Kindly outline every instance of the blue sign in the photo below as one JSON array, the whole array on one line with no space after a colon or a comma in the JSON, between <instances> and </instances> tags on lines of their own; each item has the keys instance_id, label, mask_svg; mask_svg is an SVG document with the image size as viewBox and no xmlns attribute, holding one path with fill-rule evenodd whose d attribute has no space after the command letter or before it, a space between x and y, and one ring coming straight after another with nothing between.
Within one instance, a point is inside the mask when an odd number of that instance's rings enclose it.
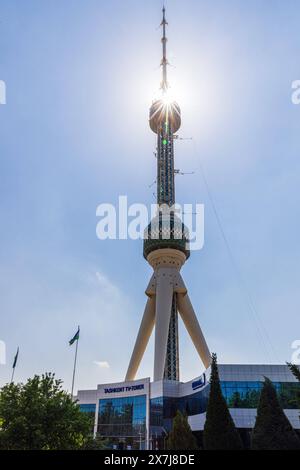
<instances>
[{"instance_id":1,"label":"blue sign","mask_svg":"<svg viewBox=\"0 0 300 470\"><path fill-rule=\"evenodd\" d=\"M203 388L206 384L206 377L205 372L200 378L192 383L192 389L195 390L201 388Z\"/></svg>"},{"instance_id":2,"label":"blue sign","mask_svg":"<svg viewBox=\"0 0 300 470\"><path fill-rule=\"evenodd\" d=\"M112 388L105 388L104 391L105 395L107 393L116 393L134 391L139 390L143 390L144 388L144 384L138 384L140 385L127 386Z\"/></svg>"}]
</instances>

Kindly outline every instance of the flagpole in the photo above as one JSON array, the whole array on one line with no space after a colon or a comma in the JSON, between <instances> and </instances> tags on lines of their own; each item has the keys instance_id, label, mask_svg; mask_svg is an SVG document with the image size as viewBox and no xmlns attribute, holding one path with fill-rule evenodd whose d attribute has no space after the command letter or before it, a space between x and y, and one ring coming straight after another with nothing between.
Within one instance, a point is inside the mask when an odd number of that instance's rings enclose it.
<instances>
[{"instance_id":1,"label":"flagpole","mask_svg":"<svg viewBox=\"0 0 300 470\"><path fill-rule=\"evenodd\" d=\"M75 351L74 366L73 370L72 385L71 396L73 397L74 384L75 378L75 373L76 369L77 359L78 343L79 339L78 337L76 340L76 347ZM79 327L78 325L78 329L79 331Z\"/></svg>"},{"instance_id":2,"label":"flagpole","mask_svg":"<svg viewBox=\"0 0 300 470\"><path fill-rule=\"evenodd\" d=\"M14 376L15 370L17 363L19 352L19 348L18 346L17 350L14 360L12 370L13 368L12 372L11 381L10 383L13 383Z\"/></svg>"},{"instance_id":3,"label":"flagpole","mask_svg":"<svg viewBox=\"0 0 300 470\"><path fill-rule=\"evenodd\" d=\"M11 382L9 383L13 383L14 376L15 368L13 368L11 379Z\"/></svg>"}]
</instances>

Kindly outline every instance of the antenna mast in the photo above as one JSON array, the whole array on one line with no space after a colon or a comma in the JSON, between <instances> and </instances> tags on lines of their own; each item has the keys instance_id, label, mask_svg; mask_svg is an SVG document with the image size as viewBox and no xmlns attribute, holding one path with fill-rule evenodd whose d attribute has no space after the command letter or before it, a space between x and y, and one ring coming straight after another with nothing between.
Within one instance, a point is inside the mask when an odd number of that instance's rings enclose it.
<instances>
[{"instance_id":1,"label":"antenna mast","mask_svg":"<svg viewBox=\"0 0 300 470\"><path fill-rule=\"evenodd\" d=\"M167 68L168 62L167 58L166 45L167 41L166 32L166 25L168 24L165 17L165 7L163 7L163 18L161 24L163 28L163 35L161 40L162 44L162 52L163 54L161 62L162 70L162 78L161 87L164 93L166 92L168 88L167 75Z\"/></svg>"}]
</instances>

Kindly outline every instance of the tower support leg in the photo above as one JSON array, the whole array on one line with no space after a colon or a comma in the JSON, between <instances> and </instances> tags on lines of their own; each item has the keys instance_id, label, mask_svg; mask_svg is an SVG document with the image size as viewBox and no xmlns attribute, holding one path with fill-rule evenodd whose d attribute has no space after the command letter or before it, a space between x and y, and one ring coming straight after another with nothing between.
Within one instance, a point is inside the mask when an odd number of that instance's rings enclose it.
<instances>
[{"instance_id":1,"label":"tower support leg","mask_svg":"<svg viewBox=\"0 0 300 470\"><path fill-rule=\"evenodd\" d=\"M169 269L158 269L157 277L156 292L156 309L155 332L155 346L154 369L154 381L163 380L164 376L165 361L167 350L167 345L173 297L173 280Z\"/></svg>"},{"instance_id":2,"label":"tower support leg","mask_svg":"<svg viewBox=\"0 0 300 470\"><path fill-rule=\"evenodd\" d=\"M142 321L139 330L127 372L125 379L125 381L130 381L135 379L135 376L141 361L150 337L154 326L155 320L155 296L148 298L144 312Z\"/></svg>"},{"instance_id":3,"label":"tower support leg","mask_svg":"<svg viewBox=\"0 0 300 470\"><path fill-rule=\"evenodd\" d=\"M188 294L178 294L178 309L187 330L201 359L205 367L208 368L211 362L211 355L206 342L195 313Z\"/></svg>"}]
</instances>

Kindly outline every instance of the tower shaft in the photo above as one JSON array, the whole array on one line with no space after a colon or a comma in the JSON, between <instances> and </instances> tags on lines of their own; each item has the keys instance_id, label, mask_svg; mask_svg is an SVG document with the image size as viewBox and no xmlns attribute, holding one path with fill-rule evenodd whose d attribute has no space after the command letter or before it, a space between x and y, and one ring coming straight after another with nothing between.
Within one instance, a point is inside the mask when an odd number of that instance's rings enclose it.
<instances>
[{"instance_id":1,"label":"tower shaft","mask_svg":"<svg viewBox=\"0 0 300 470\"><path fill-rule=\"evenodd\" d=\"M174 169L174 139L171 125L168 118L160 130L158 130L157 137L157 203L159 206L165 204L171 207L175 204L175 192Z\"/></svg>"},{"instance_id":2,"label":"tower shaft","mask_svg":"<svg viewBox=\"0 0 300 470\"><path fill-rule=\"evenodd\" d=\"M166 116L166 120L157 133L157 202L158 206L166 205L170 207L175 204L174 157L174 139L171 125L167 111ZM167 380L172 380L179 381L179 348L178 325L177 298L174 292L173 297L168 336L167 349L165 361L164 378Z\"/></svg>"},{"instance_id":3,"label":"tower shaft","mask_svg":"<svg viewBox=\"0 0 300 470\"><path fill-rule=\"evenodd\" d=\"M175 293L173 294L172 307L169 328L168 337L166 358L165 363L164 375L164 379L169 380L174 380L179 381L179 346L178 323L178 315L177 298L177 294Z\"/></svg>"}]
</instances>

